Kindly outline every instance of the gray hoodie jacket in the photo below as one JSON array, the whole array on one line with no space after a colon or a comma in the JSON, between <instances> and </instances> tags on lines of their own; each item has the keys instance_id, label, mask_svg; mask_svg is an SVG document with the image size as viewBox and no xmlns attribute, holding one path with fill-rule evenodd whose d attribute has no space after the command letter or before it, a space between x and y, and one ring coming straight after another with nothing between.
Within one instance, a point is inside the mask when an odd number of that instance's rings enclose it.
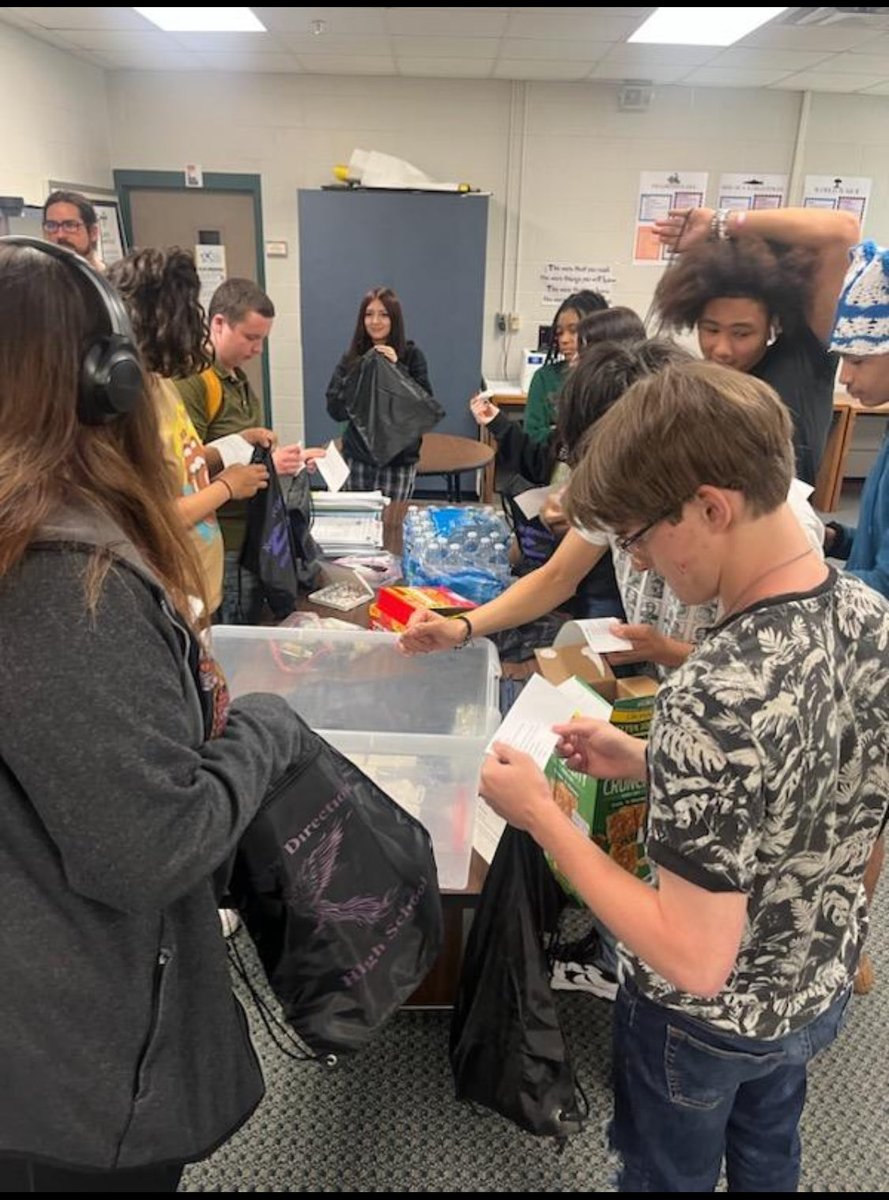
<instances>
[{"instance_id":1,"label":"gray hoodie jacket","mask_svg":"<svg viewBox=\"0 0 889 1200\"><path fill-rule=\"evenodd\" d=\"M186 637L136 553L113 524L81 514L70 514L41 533L55 545L36 544L0 583L0 1125L0 1153L19 1153L91 1170L195 1160L210 1153L250 1115L263 1094L262 1078L241 1011L232 992L210 873L230 854L270 785L290 765L299 729L283 699L265 694L245 697L234 704L224 736L205 742L196 689L185 659ZM111 545L120 559L108 574L95 615L86 611L84 573L95 544Z\"/></svg>"}]
</instances>

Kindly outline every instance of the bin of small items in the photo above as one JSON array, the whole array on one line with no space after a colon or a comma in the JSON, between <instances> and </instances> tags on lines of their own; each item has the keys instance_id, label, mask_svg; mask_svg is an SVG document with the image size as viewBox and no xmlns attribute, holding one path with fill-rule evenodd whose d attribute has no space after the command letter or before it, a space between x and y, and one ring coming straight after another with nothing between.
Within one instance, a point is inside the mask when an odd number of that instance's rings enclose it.
<instances>
[{"instance_id":1,"label":"bin of small items","mask_svg":"<svg viewBox=\"0 0 889 1200\"><path fill-rule=\"evenodd\" d=\"M306 628L215 626L213 632L214 653L226 675L232 697L260 690L280 694L311 725L427 827L433 842L441 888L458 890L467 886L480 770L486 743L500 722L498 703L499 660L492 644L482 638L458 652L407 657L398 650L396 635L372 631Z\"/></svg>"}]
</instances>

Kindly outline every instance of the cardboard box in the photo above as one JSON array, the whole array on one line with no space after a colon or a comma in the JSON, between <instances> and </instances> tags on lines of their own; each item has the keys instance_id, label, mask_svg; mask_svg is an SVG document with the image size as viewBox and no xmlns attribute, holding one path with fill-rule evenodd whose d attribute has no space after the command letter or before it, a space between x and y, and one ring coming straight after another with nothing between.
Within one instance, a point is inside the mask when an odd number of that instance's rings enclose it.
<instances>
[{"instance_id":1,"label":"cardboard box","mask_svg":"<svg viewBox=\"0 0 889 1200\"><path fill-rule=\"evenodd\" d=\"M542 676L556 686L574 675L593 688L609 703L613 703L616 697L616 681L613 671L602 656L591 651L586 645L574 644L563 646L538 649L534 651L538 669Z\"/></svg>"},{"instance_id":2,"label":"cardboard box","mask_svg":"<svg viewBox=\"0 0 889 1200\"><path fill-rule=\"evenodd\" d=\"M546 774L551 783L555 801L604 851L624 868L643 880L649 877L650 867L645 853L644 832L646 809L646 785L644 781L628 780L601 780L570 770L562 759L554 754L547 763ZM612 707L611 722L633 736L647 738L653 712L657 683L646 677L630 677L615 681L616 696ZM582 901L571 884L548 856L552 869L567 893Z\"/></svg>"},{"instance_id":3,"label":"cardboard box","mask_svg":"<svg viewBox=\"0 0 889 1200\"><path fill-rule=\"evenodd\" d=\"M370 627L391 632L403 632L414 612L425 609L442 616L473 610L478 605L445 587L386 586L379 589L375 600L369 607Z\"/></svg>"}]
</instances>

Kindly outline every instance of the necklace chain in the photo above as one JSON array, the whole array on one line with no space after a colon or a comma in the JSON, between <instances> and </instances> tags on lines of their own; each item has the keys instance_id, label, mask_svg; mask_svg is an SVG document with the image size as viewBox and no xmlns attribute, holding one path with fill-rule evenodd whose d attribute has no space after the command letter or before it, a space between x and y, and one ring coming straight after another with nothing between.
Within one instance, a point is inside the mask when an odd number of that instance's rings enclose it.
<instances>
[{"instance_id":1,"label":"necklace chain","mask_svg":"<svg viewBox=\"0 0 889 1200\"><path fill-rule=\"evenodd\" d=\"M807 549L788 559L771 567L758 576L738 594L732 604L726 607L725 616L733 615L739 610L740 602L745 598L765 579L771 575L799 561L813 551L810 545Z\"/></svg>"}]
</instances>

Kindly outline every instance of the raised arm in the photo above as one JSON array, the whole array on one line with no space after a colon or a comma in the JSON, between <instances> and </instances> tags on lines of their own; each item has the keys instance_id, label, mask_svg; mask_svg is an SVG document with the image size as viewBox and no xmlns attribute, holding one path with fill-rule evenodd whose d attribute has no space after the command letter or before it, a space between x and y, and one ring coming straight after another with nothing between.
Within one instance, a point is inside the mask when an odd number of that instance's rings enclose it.
<instances>
[{"instance_id":1,"label":"raised arm","mask_svg":"<svg viewBox=\"0 0 889 1200\"><path fill-rule=\"evenodd\" d=\"M860 224L852 213L821 209L789 207L769 210L731 210L725 215L722 227L725 237L742 242L747 237L756 236L786 246L807 248L815 253L816 261L807 314L808 324L820 341L827 343L832 329L837 300L848 263L849 249L860 239ZM654 231L663 243L680 252L713 236L716 211L708 207L691 210L672 210L666 219L655 223Z\"/></svg>"}]
</instances>

